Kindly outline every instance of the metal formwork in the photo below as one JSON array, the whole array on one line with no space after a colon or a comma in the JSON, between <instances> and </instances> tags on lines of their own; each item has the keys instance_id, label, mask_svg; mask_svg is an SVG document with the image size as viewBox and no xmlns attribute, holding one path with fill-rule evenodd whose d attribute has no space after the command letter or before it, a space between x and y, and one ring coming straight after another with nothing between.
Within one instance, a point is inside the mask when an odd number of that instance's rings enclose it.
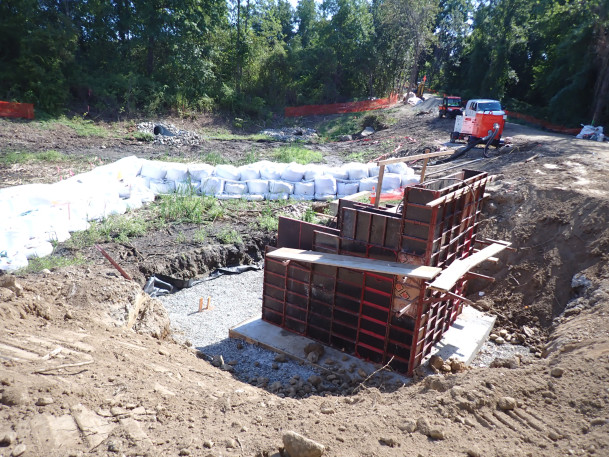
<instances>
[{"instance_id":1,"label":"metal formwork","mask_svg":"<svg viewBox=\"0 0 609 457\"><path fill-rule=\"evenodd\" d=\"M273 324L376 363L388 363L397 371L411 374L462 311L461 299L449 294L430 290L422 280L293 261L280 261L267 257L265 266L263 304L263 319ZM284 218L280 220L279 246L406 263L446 267L456 259L465 258L473 252L479 212L487 177L486 173L465 170L451 176L406 188L401 214L363 204L351 204L340 207L338 230ZM461 296L467 282L462 278L450 292Z\"/></svg>"}]
</instances>

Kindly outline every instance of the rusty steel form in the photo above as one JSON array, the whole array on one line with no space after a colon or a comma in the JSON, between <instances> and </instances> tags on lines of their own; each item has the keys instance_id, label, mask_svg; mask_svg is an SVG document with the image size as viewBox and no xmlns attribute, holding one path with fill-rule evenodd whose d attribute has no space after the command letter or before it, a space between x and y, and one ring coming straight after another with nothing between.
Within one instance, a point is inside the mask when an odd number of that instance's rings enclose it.
<instances>
[{"instance_id":1,"label":"rusty steel form","mask_svg":"<svg viewBox=\"0 0 609 457\"><path fill-rule=\"evenodd\" d=\"M431 290L423 280L297 261L283 261L267 257L265 264L262 318L266 321L375 363L389 363L395 371L411 374L462 311L462 296L467 282L465 275L449 292ZM286 218L280 218L278 246L396 262L445 268L457 259L464 259L473 253L480 210L486 182L491 179L485 172L465 170L452 175L406 188L401 212L366 204L341 201L338 217L338 230ZM267 246L267 253L275 249Z\"/></svg>"}]
</instances>

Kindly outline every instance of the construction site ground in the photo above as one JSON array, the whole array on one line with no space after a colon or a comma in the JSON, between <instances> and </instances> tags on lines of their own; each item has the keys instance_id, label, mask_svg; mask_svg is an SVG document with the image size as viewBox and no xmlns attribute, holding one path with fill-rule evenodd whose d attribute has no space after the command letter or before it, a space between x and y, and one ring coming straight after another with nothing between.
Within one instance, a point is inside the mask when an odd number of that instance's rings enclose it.
<instances>
[{"instance_id":1,"label":"construction site ground","mask_svg":"<svg viewBox=\"0 0 609 457\"><path fill-rule=\"evenodd\" d=\"M129 283L93 249L83 249L85 264L40 273L0 277L0 456L279 456L283 433L292 430L325 446L325 456L424 456L609 456L609 146L510 123L504 129L513 146L485 160L480 149L469 151L463 161L483 159L464 166L498 176L490 185L479 228L481 236L511 242L514 250L502 254L499 262L486 264L476 271L496 278L495 282L473 281L468 296L477 308L498 315L495 335L529 347L530 355L495 361L493 368L472 368L458 373L421 376L399 388L364 383L348 389L293 398L242 382L198 355L196 349L172 340L166 309L141 291L147 273L155 270L182 277L200 276L218 266L259 261L264 244L274 243L274 236L249 227L247 212L217 222L241 230L244 246L212 244L202 246L176 240L175 230L195 231L191 226L153 232L126 244L108 243L102 246L136 279ZM263 159L277 144L242 140L204 140L200 146L172 148L127 139L131 123L106 124L113 133L105 137L78 137L68 128L43 129L24 121L0 120L0 146L4 150L38 153L54 149L75 159L59 165L40 162L1 165L1 186L56 181L67 167L77 171L126 156L199 158L210 150L235 161L254 151ZM329 163L347 162L355 155L366 161L399 147L398 155L445 147L453 121L439 118L432 103L413 108L403 104L386 112L396 123L364 140L306 145L322 152ZM204 131L217 120L203 118L195 120L171 120L182 129ZM323 119L301 119L302 126L314 126ZM428 168L430 173L452 164Z\"/></svg>"}]
</instances>

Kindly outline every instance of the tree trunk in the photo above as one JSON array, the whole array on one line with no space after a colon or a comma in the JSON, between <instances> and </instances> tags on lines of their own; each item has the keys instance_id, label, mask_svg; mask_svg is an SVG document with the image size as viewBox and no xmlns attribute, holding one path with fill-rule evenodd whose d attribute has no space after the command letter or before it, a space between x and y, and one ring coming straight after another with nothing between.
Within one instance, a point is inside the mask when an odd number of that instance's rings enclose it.
<instances>
[{"instance_id":1,"label":"tree trunk","mask_svg":"<svg viewBox=\"0 0 609 457\"><path fill-rule=\"evenodd\" d=\"M599 66L594 91L593 111L592 120L593 125L597 122L602 122L602 111L608 107L606 105L609 99L609 44L607 36L608 31L606 25L602 22L607 18L601 18L597 26L598 39L596 47L599 60Z\"/></svg>"}]
</instances>

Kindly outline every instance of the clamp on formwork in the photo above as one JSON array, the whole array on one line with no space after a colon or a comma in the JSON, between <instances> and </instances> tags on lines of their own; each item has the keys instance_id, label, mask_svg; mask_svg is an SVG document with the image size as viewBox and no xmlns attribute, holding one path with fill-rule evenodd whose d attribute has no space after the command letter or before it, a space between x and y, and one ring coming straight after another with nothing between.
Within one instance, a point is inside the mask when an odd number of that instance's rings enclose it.
<instances>
[{"instance_id":1,"label":"clamp on formwork","mask_svg":"<svg viewBox=\"0 0 609 457\"><path fill-rule=\"evenodd\" d=\"M474 274L470 270L508 247L509 243L495 242L480 250L475 249L479 213L486 183L494 178L484 172L465 170L458 173L405 188L403 204L399 210L340 199L336 229L282 217L279 221L277 248L266 247L262 319L292 332L303 335L348 353L375 363L389 364L395 371L411 374L459 315L466 300L463 295L468 279Z\"/></svg>"}]
</instances>

